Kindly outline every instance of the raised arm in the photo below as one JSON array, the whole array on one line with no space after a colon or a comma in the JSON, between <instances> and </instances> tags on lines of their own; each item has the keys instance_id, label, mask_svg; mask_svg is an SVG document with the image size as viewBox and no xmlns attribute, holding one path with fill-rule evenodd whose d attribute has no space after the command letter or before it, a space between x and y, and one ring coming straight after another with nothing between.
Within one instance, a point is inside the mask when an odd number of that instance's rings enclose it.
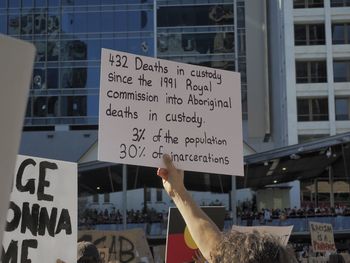
<instances>
[{"instance_id":1,"label":"raised arm","mask_svg":"<svg viewBox=\"0 0 350 263\"><path fill-rule=\"evenodd\" d=\"M167 169L159 168L157 174L158 176L162 177L164 188L176 205L184 219L193 239L205 258L210 262L212 262L211 256L221 239L222 234L218 228L204 212L200 208L194 201L191 195L187 191L183 182L184 172L175 168L169 155L164 155L164 162Z\"/></svg>"}]
</instances>

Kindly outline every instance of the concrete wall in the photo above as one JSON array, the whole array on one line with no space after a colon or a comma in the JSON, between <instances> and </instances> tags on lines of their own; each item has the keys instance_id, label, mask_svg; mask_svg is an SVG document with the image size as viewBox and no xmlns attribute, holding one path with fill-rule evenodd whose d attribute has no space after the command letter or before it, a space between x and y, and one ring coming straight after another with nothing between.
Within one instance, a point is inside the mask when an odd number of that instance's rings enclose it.
<instances>
[{"instance_id":1,"label":"concrete wall","mask_svg":"<svg viewBox=\"0 0 350 263\"><path fill-rule=\"evenodd\" d=\"M291 207L289 189L287 188L267 188L269 189L258 190L257 193L257 204L258 210L265 208L271 209L275 209L279 208L280 209L287 208Z\"/></svg>"},{"instance_id":2,"label":"concrete wall","mask_svg":"<svg viewBox=\"0 0 350 263\"><path fill-rule=\"evenodd\" d=\"M269 98L268 75L267 33L266 12L266 1L245 1L246 43L247 76L248 98L248 143L258 150L265 150L261 144L265 135L266 134L270 134L270 121Z\"/></svg>"},{"instance_id":3,"label":"concrete wall","mask_svg":"<svg viewBox=\"0 0 350 263\"><path fill-rule=\"evenodd\" d=\"M268 26L269 60L270 95L271 115L272 138L276 148L282 147L288 145L287 134L287 124L286 120L287 116L286 99L285 72L284 49L283 15L282 4L282 0L269 0L267 8L268 10Z\"/></svg>"}]
</instances>

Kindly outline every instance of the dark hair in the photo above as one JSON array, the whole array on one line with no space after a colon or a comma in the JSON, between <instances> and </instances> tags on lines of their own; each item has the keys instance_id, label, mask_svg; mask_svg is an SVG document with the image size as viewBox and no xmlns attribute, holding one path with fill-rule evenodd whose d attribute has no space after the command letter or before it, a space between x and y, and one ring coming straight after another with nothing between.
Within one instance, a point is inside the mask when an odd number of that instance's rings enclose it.
<instances>
[{"instance_id":1,"label":"dark hair","mask_svg":"<svg viewBox=\"0 0 350 263\"><path fill-rule=\"evenodd\" d=\"M233 230L224 234L222 239L216 249L211 255L212 262L217 263L229 263L233 262L248 263L297 263L293 250L282 245L277 238L269 234L264 234L254 231L251 233L243 233Z\"/></svg>"},{"instance_id":2,"label":"dark hair","mask_svg":"<svg viewBox=\"0 0 350 263\"><path fill-rule=\"evenodd\" d=\"M86 256L84 256L78 260L77 263L100 263L100 260L94 257Z\"/></svg>"}]
</instances>

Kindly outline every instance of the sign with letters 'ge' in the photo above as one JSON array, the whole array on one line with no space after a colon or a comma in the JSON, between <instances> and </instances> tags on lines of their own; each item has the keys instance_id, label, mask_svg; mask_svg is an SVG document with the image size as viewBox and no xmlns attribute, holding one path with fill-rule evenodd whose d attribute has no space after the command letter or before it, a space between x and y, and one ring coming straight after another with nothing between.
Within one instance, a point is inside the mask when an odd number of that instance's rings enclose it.
<instances>
[{"instance_id":1,"label":"sign with letters 'ge'","mask_svg":"<svg viewBox=\"0 0 350 263\"><path fill-rule=\"evenodd\" d=\"M99 140L98 159L104 161L155 167L163 166L162 157L164 153L169 154L179 169L203 172L209 172L233 175L243 175L243 154L240 73L146 57L102 48L101 65L99 115Z\"/></svg>"},{"instance_id":2,"label":"sign with letters 'ge'","mask_svg":"<svg viewBox=\"0 0 350 263\"><path fill-rule=\"evenodd\" d=\"M73 163L33 157L27 156L18 156L7 218L6 228L2 245L2 263L10 262L13 263L25 263L29 262L36 263L42 262L49 263L55 263L58 258L66 262L76 262L77 232L77 165Z\"/></svg>"}]
</instances>

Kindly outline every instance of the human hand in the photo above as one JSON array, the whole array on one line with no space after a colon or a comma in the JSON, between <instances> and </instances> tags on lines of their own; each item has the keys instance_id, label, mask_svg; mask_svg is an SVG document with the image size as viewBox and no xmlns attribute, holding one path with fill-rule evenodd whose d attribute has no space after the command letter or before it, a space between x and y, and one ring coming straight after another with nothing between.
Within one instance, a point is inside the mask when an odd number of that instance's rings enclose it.
<instances>
[{"instance_id":1,"label":"human hand","mask_svg":"<svg viewBox=\"0 0 350 263\"><path fill-rule=\"evenodd\" d=\"M60 259L58 259L57 258L56 263L66 263Z\"/></svg>"},{"instance_id":2,"label":"human hand","mask_svg":"<svg viewBox=\"0 0 350 263\"><path fill-rule=\"evenodd\" d=\"M174 197L175 194L185 188L183 183L184 177L184 172L181 170L176 169L174 165L170 156L164 153L163 158L164 163L166 167L167 168L158 168L157 175L161 177L163 180L163 184L164 188L169 195L170 197Z\"/></svg>"}]
</instances>

